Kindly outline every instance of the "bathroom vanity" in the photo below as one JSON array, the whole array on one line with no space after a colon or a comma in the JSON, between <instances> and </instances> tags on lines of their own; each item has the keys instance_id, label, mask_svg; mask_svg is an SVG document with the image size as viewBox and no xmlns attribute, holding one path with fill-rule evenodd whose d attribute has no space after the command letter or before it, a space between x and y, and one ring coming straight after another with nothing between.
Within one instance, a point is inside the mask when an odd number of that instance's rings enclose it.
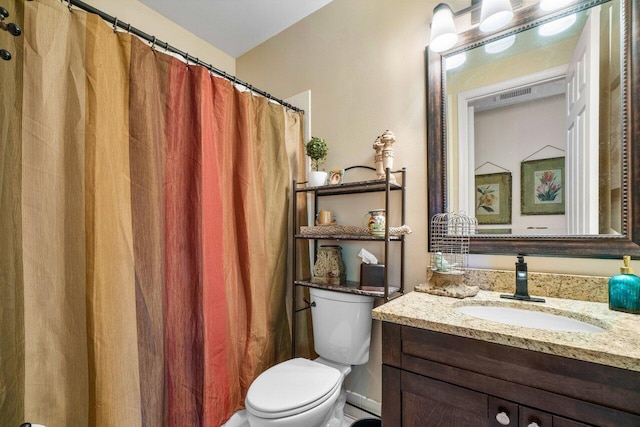
<instances>
[{"instance_id":1,"label":"bathroom vanity","mask_svg":"<svg viewBox=\"0 0 640 427\"><path fill-rule=\"evenodd\" d=\"M413 292L375 309L372 317L383 321L383 392L382 417L384 426L525 426L529 427L624 426L640 426L640 317L611 311L606 304L551 298L544 304L500 301L498 292L481 291L476 297L462 300ZM461 313L457 308L470 305L507 306L557 314L599 326L603 331L593 333L552 331L489 321Z\"/></svg>"}]
</instances>

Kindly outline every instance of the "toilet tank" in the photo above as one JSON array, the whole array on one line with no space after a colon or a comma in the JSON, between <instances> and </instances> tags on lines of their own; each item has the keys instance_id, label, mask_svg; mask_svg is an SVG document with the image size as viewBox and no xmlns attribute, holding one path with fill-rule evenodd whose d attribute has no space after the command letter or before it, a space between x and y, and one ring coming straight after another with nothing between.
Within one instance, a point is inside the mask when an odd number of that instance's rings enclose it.
<instances>
[{"instance_id":1,"label":"toilet tank","mask_svg":"<svg viewBox=\"0 0 640 427\"><path fill-rule=\"evenodd\" d=\"M314 288L310 288L310 292L312 305L311 309L315 351L322 357L331 361L347 365L360 365L368 362L371 333L373 297Z\"/></svg>"}]
</instances>

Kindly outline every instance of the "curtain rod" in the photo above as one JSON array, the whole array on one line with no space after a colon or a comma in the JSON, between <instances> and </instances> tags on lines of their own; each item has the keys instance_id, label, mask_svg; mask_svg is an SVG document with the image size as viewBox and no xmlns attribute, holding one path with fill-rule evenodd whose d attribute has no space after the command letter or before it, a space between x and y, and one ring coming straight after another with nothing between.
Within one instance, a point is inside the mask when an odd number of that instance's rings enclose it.
<instances>
[{"instance_id":1,"label":"curtain rod","mask_svg":"<svg viewBox=\"0 0 640 427\"><path fill-rule=\"evenodd\" d=\"M116 26L150 43L152 48L156 45L160 46L166 51L172 52L184 58L187 62L202 66L206 68L211 72L245 88L281 105L297 112L304 112L304 111L262 90L258 89L234 76L227 73L190 55L186 52L181 51L173 46L150 35L129 24L109 15L102 11L80 0L64 0L68 5L70 11L72 5L89 12L95 14L116 27Z\"/></svg>"}]
</instances>

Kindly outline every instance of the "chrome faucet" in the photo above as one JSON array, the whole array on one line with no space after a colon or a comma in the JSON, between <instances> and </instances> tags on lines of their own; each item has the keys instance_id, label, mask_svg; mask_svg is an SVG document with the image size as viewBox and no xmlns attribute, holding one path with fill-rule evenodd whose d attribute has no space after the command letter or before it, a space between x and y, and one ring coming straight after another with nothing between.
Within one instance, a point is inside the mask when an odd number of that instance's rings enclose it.
<instances>
[{"instance_id":1,"label":"chrome faucet","mask_svg":"<svg viewBox=\"0 0 640 427\"><path fill-rule=\"evenodd\" d=\"M528 293L528 278L527 265L522 254L517 254L517 261L515 264L516 268L515 270L516 276L515 280L516 282L516 291L514 295L503 294L499 296L502 298L509 299L513 299L534 302L545 302L545 300L541 298L531 297Z\"/></svg>"}]
</instances>

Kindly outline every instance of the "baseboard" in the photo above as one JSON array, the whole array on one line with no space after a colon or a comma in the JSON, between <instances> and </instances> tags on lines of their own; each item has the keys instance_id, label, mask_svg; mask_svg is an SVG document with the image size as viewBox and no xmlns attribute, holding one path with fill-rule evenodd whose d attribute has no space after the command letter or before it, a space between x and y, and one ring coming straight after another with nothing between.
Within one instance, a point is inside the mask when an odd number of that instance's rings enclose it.
<instances>
[{"instance_id":1,"label":"baseboard","mask_svg":"<svg viewBox=\"0 0 640 427\"><path fill-rule=\"evenodd\" d=\"M381 403L362 395L346 389L346 399L348 404L345 408L345 413L356 418L371 417L372 414L380 418L381 410Z\"/></svg>"}]
</instances>

